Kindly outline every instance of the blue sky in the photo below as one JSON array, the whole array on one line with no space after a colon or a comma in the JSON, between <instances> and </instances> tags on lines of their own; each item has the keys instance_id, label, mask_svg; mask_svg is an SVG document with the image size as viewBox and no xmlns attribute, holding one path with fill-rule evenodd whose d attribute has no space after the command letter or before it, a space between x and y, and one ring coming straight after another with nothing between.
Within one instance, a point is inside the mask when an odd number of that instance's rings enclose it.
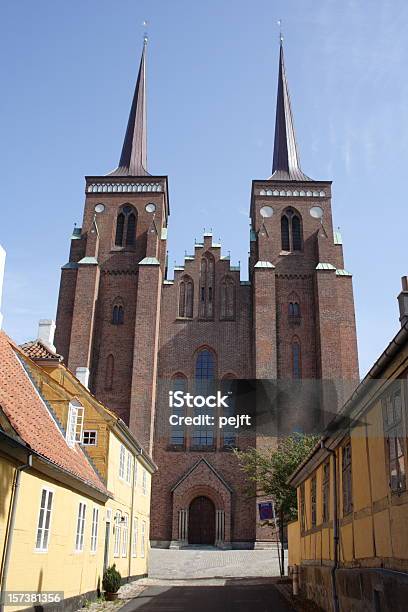
<instances>
[{"instance_id":1,"label":"blue sky","mask_svg":"<svg viewBox=\"0 0 408 612\"><path fill-rule=\"evenodd\" d=\"M278 52L278 18L283 21L287 70L303 171L315 179L332 179L334 222L342 231L347 269L353 272L361 369L363 375L398 329L397 297L401 276L407 273L405 225L408 190L406 183L408 144L408 82L405 76L408 59L408 4L403 0L286 0L282 1L258 0L133 0L9 1L3 4L0 28L0 69L4 90L0 100L2 192L0 241L8 251L3 303L4 329L19 342L36 336L38 318L54 318L61 266L68 260L69 240L74 222L81 224L84 199L84 175L105 174L117 165L141 51L144 19L149 20L148 79L148 152L150 173L169 175L171 213L169 229L169 262L180 262L206 227L221 239L224 252L230 251L233 263L241 262L243 278L247 278L248 216L251 179L268 177L271 172Z\"/></svg>"}]
</instances>

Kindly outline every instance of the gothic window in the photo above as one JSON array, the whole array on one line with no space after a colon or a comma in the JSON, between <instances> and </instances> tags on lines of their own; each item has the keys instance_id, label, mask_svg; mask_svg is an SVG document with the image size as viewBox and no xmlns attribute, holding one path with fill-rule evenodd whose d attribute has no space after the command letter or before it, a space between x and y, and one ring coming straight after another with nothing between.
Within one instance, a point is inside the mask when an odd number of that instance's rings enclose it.
<instances>
[{"instance_id":1,"label":"gothic window","mask_svg":"<svg viewBox=\"0 0 408 612\"><path fill-rule=\"evenodd\" d=\"M196 358L195 374L196 382L196 395L201 395L205 397L213 393L213 386L215 375L215 358L213 353L207 349L202 349L198 354ZM205 424L194 427L192 438L192 443L194 447L205 447L209 448L213 447L215 443L214 426ZM214 417L214 408L203 405L194 408L194 416L204 415L205 416Z\"/></svg>"},{"instance_id":2,"label":"gothic window","mask_svg":"<svg viewBox=\"0 0 408 612\"><path fill-rule=\"evenodd\" d=\"M235 315L235 284L232 278L226 276L221 283L221 319L234 319Z\"/></svg>"},{"instance_id":3,"label":"gothic window","mask_svg":"<svg viewBox=\"0 0 408 612\"><path fill-rule=\"evenodd\" d=\"M123 306L119 304L115 304L113 308L112 315L112 324L117 325L122 325L124 322L124 310Z\"/></svg>"},{"instance_id":4,"label":"gothic window","mask_svg":"<svg viewBox=\"0 0 408 612\"><path fill-rule=\"evenodd\" d=\"M171 426L170 437L170 445L174 447L184 448L185 440L185 429L184 425L177 424ZM182 374L178 373L173 376L172 383L172 392L182 391L183 393L187 391L187 381L186 377ZM177 415L177 417L185 417L185 407L183 406L181 407L170 407L171 414Z\"/></svg>"},{"instance_id":5,"label":"gothic window","mask_svg":"<svg viewBox=\"0 0 408 612\"><path fill-rule=\"evenodd\" d=\"M301 311L300 308L300 301L298 295L295 293L293 293L289 296L288 309L289 324L300 324Z\"/></svg>"},{"instance_id":6,"label":"gothic window","mask_svg":"<svg viewBox=\"0 0 408 612\"><path fill-rule=\"evenodd\" d=\"M114 366L114 358L112 354L109 354L106 361L105 385L105 390L112 390L113 386Z\"/></svg>"},{"instance_id":7,"label":"gothic window","mask_svg":"<svg viewBox=\"0 0 408 612\"><path fill-rule=\"evenodd\" d=\"M208 319L212 319L214 315L214 258L210 253L206 253L201 261L200 276L200 309L199 307L200 318Z\"/></svg>"},{"instance_id":8,"label":"gothic window","mask_svg":"<svg viewBox=\"0 0 408 612\"><path fill-rule=\"evenodd\" d=\"M406 470L405 447L405 440L401 394L401 390L399 386L393 388L382 400L384 431L384 435L386 442L386 449L389 480L389 486L392 492L400 493L406 489Z\"/></svg>"},{"instance_id":9,"label":"gothic window","mask_svg":"<svg viewBox=\"0 0 408 612\"><path fill-rule=\"evenodd\" d=\"M118 214L116 223L115 246L121 247L130 246L134 246L136 238L136 212L132 205L126 204L122 208Z\"/></svg>"},{"instance_id":10,"label":"gothic window","mask_svg":"<svg viewBox=\"0 0 408 612\"><path fill-rule=\"evenodd\" d=\"M302 249L302 227L300 215L293 210L289 208L284 213L281 219L281 239L282 251L290 252L301 251Z\"/></svg>"},{"instance_id":11,"label":"gothic window","mask_svg":"<svg viewBox=\"0 0 408 612\"><path fill-rule=\"evenodd\" d=\"M194 287L193 282L191 278L185 275L181 280L179 288L179 317L188 318L193 318L193 305Z\"/></svg>"},{"instance_id":12,"label":"gothic window","mask_svg":"<svg viewBox=\"0 0 408 612\"><path fill-rule=\"evenodd\" d=\"M292 342L292 372L293 378L297 379L301 378L301 350L300 343L298 339L294 339Z\"/></svg>"}]
</instances>

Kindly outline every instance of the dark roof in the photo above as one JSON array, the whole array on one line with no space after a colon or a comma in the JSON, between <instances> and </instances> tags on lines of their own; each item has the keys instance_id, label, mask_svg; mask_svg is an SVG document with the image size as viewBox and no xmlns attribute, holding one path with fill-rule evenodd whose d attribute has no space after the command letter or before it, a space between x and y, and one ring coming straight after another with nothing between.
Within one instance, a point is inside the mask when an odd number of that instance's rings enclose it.
<instances>
[{"instance_id":1,"label":"dark roof","mask_svg":"<svg viewBox=\"0 0 408 612\"><path fill-rule=\"evenodd\" d=\"M294 124L284 61L283 46L281 41L280 50L279 67L275 128L274 148L272 174L271 179L276 180L287 180L307 181L312 180L304 174L301 169L295 134Z\"/></svg>"},{"instance_id":2,"label":"dark roof","mask_svg":"<svg viewBox=\"0 0 408 612\"><path fill-rule=\"evenodd\" d=\"M118 167L108 175L111 176L145 176L150 174L147 171L147 144L146 97L146 74L145 57L146 53L147 39L145 38L138 75L133 98L126 131L120 159Z\"/></svg>"},{"instance_id":3,"label":"dark roof","mask_svg":"<svg viewBox=\"0 0 408 612\"><path fill-rule=\"evenodd\" d=\"M62 361L63 357L54 351L39 339L34 341L30 341L20 345L21 350L29 357L34 360L39 360Z\"/></svg>"}]
</instances>

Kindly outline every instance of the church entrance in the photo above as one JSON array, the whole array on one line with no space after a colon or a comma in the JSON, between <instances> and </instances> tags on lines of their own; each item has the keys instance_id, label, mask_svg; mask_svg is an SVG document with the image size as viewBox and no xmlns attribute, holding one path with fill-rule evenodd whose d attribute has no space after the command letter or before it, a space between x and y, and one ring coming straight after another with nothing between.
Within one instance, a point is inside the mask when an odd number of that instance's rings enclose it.
<instances>
[{"instance_id":1,"label":"church entrance","mask_svg":"<svg viewBox=\"0 0 408 612\"><path fill-rule=\"evenodd\" d=\"M192 501L189 508L188 531L188 543L193 544L214 545L215 541L215 507L212 501L207 497L203 496L199 496Z\"/></svg>"}]
</instances>

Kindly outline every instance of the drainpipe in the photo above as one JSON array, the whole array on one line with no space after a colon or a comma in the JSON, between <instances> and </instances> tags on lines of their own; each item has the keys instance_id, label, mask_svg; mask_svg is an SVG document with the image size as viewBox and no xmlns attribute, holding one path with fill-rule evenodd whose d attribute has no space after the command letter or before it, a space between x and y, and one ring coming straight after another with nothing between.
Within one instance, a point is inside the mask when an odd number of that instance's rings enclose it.
<instances>
[{"instance_id":1,"label":"drainpipe","mask_svg":"<svg viewBox=\"0 0 408 612\"><path fill-rule=\"evenodd\" d=\"M27 463L16 468L15 477L13 487L10 511L10 520L5 539L6 542L5 547L4 560L2 570L1 579L0 602L0 612L4 612L5 605L3 602L3 597L6 590L6 586L9 566L11 554L13 537L17 506L20 482L22 472L32 467L32 454L28 454L27 459Z\"/></svg>"},{"instance_id":2,"label":"drainpipe","mask_svg":"<svg viewBox=\"0 0 408 612\"><path fill-rule=\"evenodd\" d=\"M335 451L324 446L324 440L321 443L321 448L329 452L333 459L334 464L333 469L333 535L334 557L334 562L331 571L332 593L332 598L333 612L339 612L339 604L336 581L336 571L338 568L338 559L339 537L338 512L338 498L337 475L337 456Z\"/></svg>"}]
</instances>

